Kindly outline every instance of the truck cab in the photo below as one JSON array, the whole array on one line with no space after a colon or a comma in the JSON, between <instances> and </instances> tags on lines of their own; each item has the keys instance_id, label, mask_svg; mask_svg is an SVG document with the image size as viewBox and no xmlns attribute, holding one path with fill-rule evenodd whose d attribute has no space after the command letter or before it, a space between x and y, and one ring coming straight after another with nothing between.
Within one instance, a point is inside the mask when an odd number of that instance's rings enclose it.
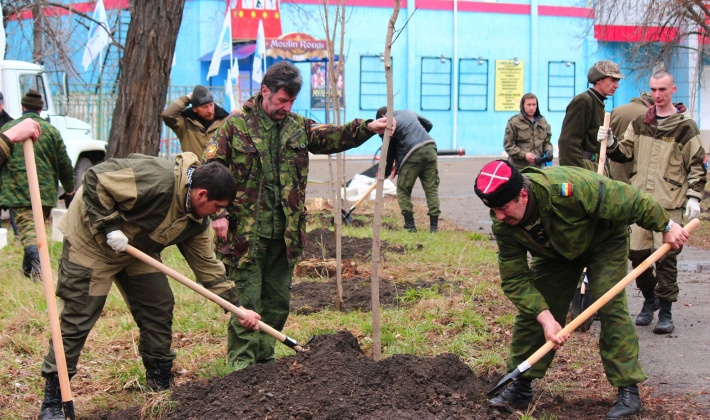
<instances>
[{"instance_id":1,"label":"truck cab","mask_svg":"<svg viewBox=\"0 0 710 420\"><path fill-rule=\"evenodd\" d=\"M44 106L40 115L58 129L66 146L68 154L72 162L77 188L81 183L84 171L95 164L105 160L107 143L93 138L91 126L86 122L73 118L60 115L56 112L47 80L42 66L28 62L9 60L0 60L0 90L4 96L5 111L15 119L22 115L21 99L29 89L36 89L43 98Z\"/></svg>"}]
</instances>

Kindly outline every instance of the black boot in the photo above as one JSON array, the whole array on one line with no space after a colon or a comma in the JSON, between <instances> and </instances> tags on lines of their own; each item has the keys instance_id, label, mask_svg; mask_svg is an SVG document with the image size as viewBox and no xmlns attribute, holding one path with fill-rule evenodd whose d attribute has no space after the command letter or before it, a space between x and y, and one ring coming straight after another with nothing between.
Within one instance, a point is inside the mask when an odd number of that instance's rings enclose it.
<instances>
[{"instance_id":1,"label":"black boot","mask_svg":"<svg viewBox=\"0 0 710 420\"><path fill-rule=\"evenodd\" d=\"M438 216L432 216L434 215L430 216L430 233L437 233L438 231Z\"/></svg>"},{"instance_id":2,"label":"black boot","mask_svg":"<svg viewBox=\"0 0 710 420\"><path fill-rule=\"evenodd\" d=\"M494 407L504 407L509 406L515 409L525 409L532 402L533 398L532 380L528 379L517 379L501 393L493 399L489 400L489 404Z\"/></svg>"},{"instance_id":3,"label":"black boot","mask_svg":"<svg viewBox=\"0 0 710 420\"><path fill-rule=\"evenodd\" d=\"M660 303L659 320L654 328L653 332L656 334L668 334L673 332L674 327L671 310L672 302L665 300L659 299Z\"/></svg>"},{"instance_id":4,"label":"black boot","mask_svg":"<svg viewBox=\"0 0 710 420\"><path fill-rule=\"evenodd\" d=\"M155 392L161 391L169 389L173 382L172 365L173 365L172 361L170 362L158 363L158 367L153 369L148 369L146 375L146 383L149 389Z\"/></svg>"},{"instance_id":5,"label":"black boot","mask_svg":"<svg viewBox=\"0 0 710 420\"><path fill-rule=\"evenodd\" d=\"M405 221L404 228L406 230L410 232L417 232L416 228L413 213L411 212L402 212Z\"/></svg>"},{"instance_id":6,"label":"black boot","mask_svg":"<svg viewBox=\"0 0 710 420\"><path fill-rule=\"evenodd\" d=\"M62 407L61 391L59 383L59 379L57 374L54 374L46 378L44 399L41 406L41 410L39 416L39 420L64 420L65 416Z\"/></svg>"},{"instance_id":7,"label":"black boot","mask_svg":"<svg viewBox=\"0 0 710 420\"><path fill-rule=\"evenodd\" d=\"M654 298L652 299L646 299L644 302L643 307L641 311L637 316L635 324L641 326L645 326L649 325L652 321L654 312L658 310L660 306L658 298Z\"/></svg>"},{"instance_id":8,"label":"black boot","mask_svg":"<svg viewBox=\"0 0 710 420\"><path fill-rule=\"evenodd\" d=\"M618 396L617 401L610 411L606 415L605 419L609 420L612 419L623 419L632 416L641 412L642 405L639 394L638 385L632 385L625 387L618 387Z\"/></svg>"},{"instance_id":9,"label":"black boot","mask_svg":"<svg viewBox=\"0 0 710 420\"><path fill-rule=\"evenodd\" d=\"M36 280L40 280L41 276L39 254L37 245L32 245L24 247L24 253L22 265L23 274L27 277Z\"/></svg>"}]
</instances>

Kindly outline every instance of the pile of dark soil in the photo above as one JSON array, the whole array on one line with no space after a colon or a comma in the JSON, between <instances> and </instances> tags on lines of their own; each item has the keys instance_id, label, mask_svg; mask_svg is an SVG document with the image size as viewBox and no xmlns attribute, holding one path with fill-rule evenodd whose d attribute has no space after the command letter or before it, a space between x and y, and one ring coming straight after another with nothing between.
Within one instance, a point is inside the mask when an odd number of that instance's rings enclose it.
<instances>
[{"instance_id":1,"label":"pile of dark soil","mask_svg":"<svg viewBox=\"0 0 710 420\"><path fill-rule=\"evenodd\" d=\"M303 259L327 259L336 258L335 236L334 231L324 228L318 228L307 233L306 240L304 246ZM362 260L370 257L372 249L372 238L357 238L345 236L341 238L341 258L346 259L355 259ZM406 250L404 246L390 244L385 241L381 241L381 252L389 252L402 253Z\"/></svg>"},{"instance_id":2,"label":"pile of dark soil","mask_svg":"<svg viewBox=\"0 0 710 420\"><path fill-rule=\"evenodd\" d=\"M332 278L325 282L299 282L294 284L292 289L291 312L299 314L311 314L327 308L335 308L336 280ZM418 290L433 288L438 292L449 295L452 291L459 294L457 289L458 285L449 283L443 278L427 281L419 281L413 284L397 283L387 279L380 279L379 296L381 306L391 307L406 303L399 298L409 289ZM371 278L354 277L352 278L343 278L342 282L343 290L343 303L342 310L347 311L358 310L371 311Z\"/></svg>"},{"instance_id":3,"label":"pile of dark soil","mask_svg":"<svg viewBox=\"0 0 710 420\"><path fill-rule=\"evenodd\" d=\"M333 335L317 336L309 346L309 351L282 358L273 364L253 366L233 373L225 377L187 383L174 388L171 399L176 403L173 411L165 415L166 419L198 419L202 420L245 419L476 419L519 419L523 413L488 407L486 394L497 382L476 377L469 367L453 354L444 354L431 358L408 355L395 355L379 362L374 361L363 354L356 339L348 332L342 331ZM535 416L570 419L601 419L613 402L599 396L565 399L538 388L532 410ZM140 419L140 407L127 410L95 413L85 419ZM641 418L675 418L673 407L662 404L652 409L646 409ZM699 418L692 415L685 418Z\"/></svg>"}]
</instances>

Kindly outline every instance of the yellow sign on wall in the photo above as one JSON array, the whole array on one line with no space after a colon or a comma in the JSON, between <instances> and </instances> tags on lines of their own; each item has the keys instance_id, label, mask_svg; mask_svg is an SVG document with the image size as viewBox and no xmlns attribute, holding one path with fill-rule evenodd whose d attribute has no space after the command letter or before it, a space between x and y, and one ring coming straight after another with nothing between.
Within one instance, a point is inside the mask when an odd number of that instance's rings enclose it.
<instances>
[{"instance_id":1,"label":"yellow sign on wall","mask_svg":"<svg viewBox=\"0 0 710 420\"><path fill-rule=\"evenodd\" d=\"M496 60L495 93L495 111L520 111L520 100L523 94L524 66L523 61L513 60Z\"/></svg>"}]
</instances>

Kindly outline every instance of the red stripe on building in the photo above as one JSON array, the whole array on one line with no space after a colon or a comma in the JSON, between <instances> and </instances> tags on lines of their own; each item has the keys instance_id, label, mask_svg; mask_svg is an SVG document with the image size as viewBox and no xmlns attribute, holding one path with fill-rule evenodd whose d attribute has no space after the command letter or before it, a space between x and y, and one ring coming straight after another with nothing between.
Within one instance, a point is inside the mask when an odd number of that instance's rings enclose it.
<instances>
[{"instance_id":1,"label":"red stripe on building","mask_svg":"<svg viewBox=\"0 0 710 420\"><path fill-rule=\"evenodd\" d=\"M538 8L538 14L541 16L569 17L582 18L594 18L595 14L593 8L576 7L548 6L539 5Z\"/></svg>"},{"instance_id":2,"label":"red stripe on building","mask_svg":"<svg viewBox=\"0 0 710 420\"><path fill-rule=\"evenodd\" d=\"M346 7L367 7L388 8L393 9L394 5L394 0L345 0ZM323 0L288 0L286 4L290 3L297 4L301 4L314 5L323 6ZM408 6L406 0L401 0L400 5L400 9L404 9ZM330 7L336 6L336 4L331 4Z\"/></svg>"},{"instance_id":3,"label":"red stripe on building","mask_svg":"<svg viewBox=\"0 0 710 420\"><path fill-rule=\"evenodd\" d=\"M81 3L67 4L67 7L71 7L74 11L85 14L90 15L94 12L95 2L83 2ZM46 16L64 16L72 14L72 11L65 8L53 6L50 6L43 9L43 14ZM128 0L104 0L104 6L106 10L119 9L129 9L129 4ZM33 18L33 13L29 10L25 10L19 14L19 19L24 20ZM18 15L14 14L7 17L8 20L18 20Z\"/></svg>"},{"instance_id":4,"label":"red stripe on building","mask_svg":"<svg viewBox=\"0 0 710 420\"><path fill-rule=\"evenodd\" d=\"M594 30L594 38L600 41L615 42L668 42L674 39L678 34L678 30L674 28L648 27L616 25L595 25Z\"/></svg>"},{"instance_id":5,"label":"red stripe on building","mask_svg":"<svg viewBox=\"0 0 710 420\"><path fill-rule=\"evenodd\" d=\"M458 1L458 11L465 12L497 13L506 14L521 14L530 15L530 6L526 4L491 3L478 2ZM453 11L453 1L449 0L416 0L416 6L423 9L436 10Z\"/></svg>"}]
</instances>

